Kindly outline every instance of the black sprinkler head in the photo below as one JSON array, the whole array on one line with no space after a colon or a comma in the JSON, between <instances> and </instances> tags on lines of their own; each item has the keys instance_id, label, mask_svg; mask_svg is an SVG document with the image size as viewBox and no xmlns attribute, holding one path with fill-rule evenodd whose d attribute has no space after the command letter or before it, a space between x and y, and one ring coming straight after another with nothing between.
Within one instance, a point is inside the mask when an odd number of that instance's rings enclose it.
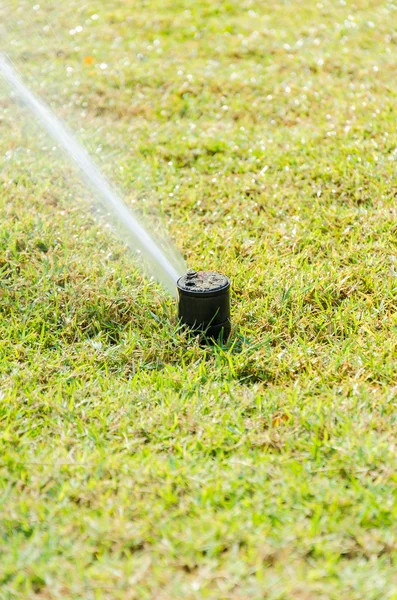
<instances>
[{"instance_id":1,"label":"black sprinkler head","mask_svg":"<svg viewBox=\"0 0 397 600\"><path fill-rule=\"evenodd\" d=\"M179 297L178 314L180 321L195 333L202 334L209 340L215 340L219 338L225 341L229 336L231 330L230 311L230 280L224 275L214 272L197 271L189 270L186 275L180 277L177 283L177 288Z\"/></svg>"}]
</instances>

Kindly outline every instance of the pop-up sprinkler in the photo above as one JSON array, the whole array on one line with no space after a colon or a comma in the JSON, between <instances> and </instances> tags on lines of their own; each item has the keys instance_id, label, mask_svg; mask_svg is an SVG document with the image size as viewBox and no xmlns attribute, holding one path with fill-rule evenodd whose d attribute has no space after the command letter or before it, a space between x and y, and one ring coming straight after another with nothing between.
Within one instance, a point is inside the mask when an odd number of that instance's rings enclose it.
<instances>
[{"instance_id":1,"label":"pop-up sprinkler","mask_svg":"<svg viewBox=\"0 0 397 600\"><path fill-rule=\"evenodd\" d=\"M178 314L181 323L187 325L189 329L198 334L203 334L207 339L212 340L222 339L224 342L228 337L231 331L230 310L230 279L221 273L189 270L186 275L179 278L177 282L177 288L179 297Z\"/></svg>"}]
</instances>

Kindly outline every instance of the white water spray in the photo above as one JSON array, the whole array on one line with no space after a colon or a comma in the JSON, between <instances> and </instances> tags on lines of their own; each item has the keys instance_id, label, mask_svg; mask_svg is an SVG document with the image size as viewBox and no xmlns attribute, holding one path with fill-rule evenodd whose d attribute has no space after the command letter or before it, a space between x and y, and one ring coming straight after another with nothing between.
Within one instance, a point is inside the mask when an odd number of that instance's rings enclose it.
<instances>
[{"instance_id":1,"label":"white water spray","mask_svg":"<svg viewBox=\"0 0 397 600\"><path fill-rule=\"evenodd\" d=\"M95 195L100 199L103 206L113 216L124 231L124 237L131 248L136 251L140 251L145 258L153 275L157 279L174 295L176 294L176 281L183 273L183 261L169 260L161 248L151 236L138 221L136 217L128 208L118 193L113 190L105 177L94 162L87 151L82 147L56 115L51 111L47 105L27 88L4 55L0 51L0 72L6 81L17 94L19 99L31 110L47 132L55 141L73 160L77 165L81 174Z\"/></svg>"}]
</instances>

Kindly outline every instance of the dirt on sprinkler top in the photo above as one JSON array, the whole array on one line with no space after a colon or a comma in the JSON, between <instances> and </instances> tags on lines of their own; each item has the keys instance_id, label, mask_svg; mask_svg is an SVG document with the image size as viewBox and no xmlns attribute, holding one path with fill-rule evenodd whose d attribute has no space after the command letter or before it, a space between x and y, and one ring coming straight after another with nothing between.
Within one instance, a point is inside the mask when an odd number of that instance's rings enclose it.
<instances>
[{"instance_id":1,"label":"dirt on sprinkler top","mask_svg":"<svg viewBox=\"0 0 397 600\"><path fill-rule=\"evenodd\" d=\"M178 280L178 285L182 290L200 293L210 292L220 290L227 287L230 283L228 279L225 275L215 272L198 271L190 270L186 274Z\"/></svg>"}]
</instances>

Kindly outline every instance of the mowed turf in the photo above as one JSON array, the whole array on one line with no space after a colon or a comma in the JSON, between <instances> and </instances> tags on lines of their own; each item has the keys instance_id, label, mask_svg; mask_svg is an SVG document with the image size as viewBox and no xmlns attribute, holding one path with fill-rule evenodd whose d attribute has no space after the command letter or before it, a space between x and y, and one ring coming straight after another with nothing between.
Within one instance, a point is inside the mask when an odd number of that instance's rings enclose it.
<instances>
[{"instance_id":1,"label":"mowed turf","mask_svg":"<svg viewBox=\"0 0 397 600\"><path fill-rule=\"evenodd\" d=\"M227 345L205 348L185 335L176 322L175 301L143 274L124 246L96 221L90 208L94 201L56 150L1 87L0 108L0 599L143 600L149 599L390 600L397 599L397 477L396 430L397 371L396 116L397 6L382 0L330 1L169 0L62 2L3 2L0 7L3 46L29 83L76 132L131 204L170 234L190 267L223 271L233 279L233 333Z\"/></svg>"}]
</instances>

